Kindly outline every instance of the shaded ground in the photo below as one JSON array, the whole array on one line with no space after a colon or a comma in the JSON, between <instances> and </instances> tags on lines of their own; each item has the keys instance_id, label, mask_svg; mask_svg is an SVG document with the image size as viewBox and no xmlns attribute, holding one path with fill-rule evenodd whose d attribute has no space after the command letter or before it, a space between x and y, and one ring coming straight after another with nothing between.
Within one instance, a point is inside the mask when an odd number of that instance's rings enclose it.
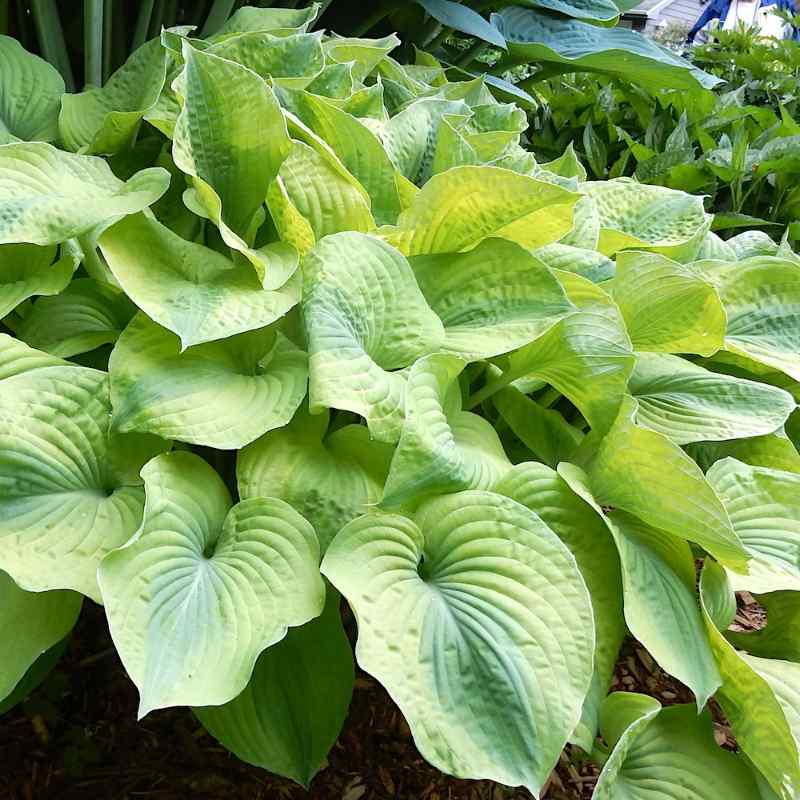
<instances>
[{"instance_id":1,"label":"shaded ground","mask_svg":"<svg viewBox=\"0 0 800 800\"><path fill-rule=\"evenodd\" d=\"M102 610L88 601L64 659L44 684L26 702L0 719L0 799L5 800L204 800L514 800L531 800L529 792L500 786L488 781L465 781L448 778L422 761L414 745L407 725L382 688L365 674L359 673L350 712L340 739L330 753L328 766L315 777L309 794L292 783L240 762L208 735L187 709L158 711L136 724L137 693L113 650ZM631 640L623 647L613 689L648 692L666 705L692 701L691 692L661 671L640 646ZM598 773L595 766L565 751L543 796L548 800L583 800L590 797ZM733 745L723 720L716 728L719 744Z\"/></svg>"}]
</instances>

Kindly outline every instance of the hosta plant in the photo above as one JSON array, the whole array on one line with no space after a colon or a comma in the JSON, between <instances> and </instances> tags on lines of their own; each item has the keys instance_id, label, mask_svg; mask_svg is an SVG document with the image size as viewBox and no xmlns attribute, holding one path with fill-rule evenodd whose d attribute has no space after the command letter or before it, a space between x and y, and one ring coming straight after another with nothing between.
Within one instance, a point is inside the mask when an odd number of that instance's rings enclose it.
<instances>
[{"instance_id":1,"label":"hosta plant","mask_svg":"<svg viewBox=\"0 0 800 800\"><path fill-rule=\"evenodd\" d=\"M517 106L497 101L482 79L458 81L427 54L407 65L391 58L397 39L354 39L307 31L314 11L243 8L208 39L176 28L147 43L103 86L65 95L55 70L5 37L1 39L0 152L0 614L5 645L0 670L4 708L31 688L60 652L85 598L104 605L114 643L140 698L139 716L188 705L211 734L241 758L307 785L323 762L347 712L355 669L340 613L347 603L357 622L356 661L384 685L407 719L422 755L446 773L526 786L537 795L568 741L603 761L597 798L717 798L793 798L800 792L800 652L796 623L800 609L800 466L793 415L800 377L800 259L748 232L724 242L711 232L701 197L629 180L590 181L571 151L542 165L519 144L527 120ZM640 695L608 693L618 649L628 632L696 696L696 706L667 707ZM744 589L768 609L767 626L749 636L727 630ZM733 727L739 752L723 752L714 741L708 703L713 696Z\"/></svg>"}]
</instances>

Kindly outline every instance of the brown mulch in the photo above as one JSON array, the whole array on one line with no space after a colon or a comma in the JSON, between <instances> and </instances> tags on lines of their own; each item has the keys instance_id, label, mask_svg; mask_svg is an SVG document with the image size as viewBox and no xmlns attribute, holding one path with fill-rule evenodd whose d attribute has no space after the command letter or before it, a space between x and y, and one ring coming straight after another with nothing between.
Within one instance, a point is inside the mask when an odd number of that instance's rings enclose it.
<instances>
[{"instance_id":1,"label":"brown mulch","mask_svg":"<svg viewBox=\"0 0 800 800\"><path fill-rule=\"evenodd\" d=\"M112 646L102 610L88 601L64 658L44 684L29 699L0 719L0 800L16 800L239 800L531 800L527 790L507 788L489 781L468 781L449 778L427 764L418 754L404 719L381 686L364 673L359 673L348 718L343 731L308 793L295 784L238 761L209 736L187 708L158 711L136 723L137 694ZM694 701L688 689L661 671L641 645L631 640L623 646L612 690L642 691L657 697L665 705ZM542 796L548 800L589 800L599 770L581 754L565 750ZM718 725L718 743L729 745L722 719Z\"/></svg>"}]
</instances>

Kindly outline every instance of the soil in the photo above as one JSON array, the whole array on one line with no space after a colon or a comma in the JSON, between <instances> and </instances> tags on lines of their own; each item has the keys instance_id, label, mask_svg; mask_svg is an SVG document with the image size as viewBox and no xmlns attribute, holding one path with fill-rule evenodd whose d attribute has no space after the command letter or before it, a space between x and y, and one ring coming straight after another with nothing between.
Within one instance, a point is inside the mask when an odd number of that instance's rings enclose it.
<instances>
[{"instance_id":1,"label":"soil","mask_svg":"<svg viewBox=\"0 0 800 800\"><path fill-rule=\"evenodd\" d=\"M63 659L45 682L25 702L6 714L0 724L0 800L283 800L531 800L528 791L504 787L489 781L468 781L449 778L427 764L416 750L407 724L382 687L364 673L358 673L352 704L343 730L324 767L313 780L310 791L237 760L208 735L187 708L155 712L136 723L137 694L113 648L102 609L88 601ZM694 702L689 690L659 669L644 648L630 639L623 646L612 689L647 692L666 704ZM547 800L589 800L599 771L582 753L566 748L542 795ZM730 748L735 745L723 719L717 713L717 742Z\"/></svg>"}]
</instances>

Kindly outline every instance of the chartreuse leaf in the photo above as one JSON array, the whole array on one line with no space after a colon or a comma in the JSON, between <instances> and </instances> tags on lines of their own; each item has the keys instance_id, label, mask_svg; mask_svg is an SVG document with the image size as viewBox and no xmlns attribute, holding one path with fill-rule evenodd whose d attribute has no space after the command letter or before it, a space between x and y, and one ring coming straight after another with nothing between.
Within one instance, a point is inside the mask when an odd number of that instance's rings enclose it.
<instances>
[{"instance_id":1,"label":"chartreuse leaf","mask_svg":"<svg viewBox=\"0 0 800 800\"><path fill-rule=\"evenodd\" d=\"M451 492L467 489L489 489L511 466L495 430L486 419L461 409L461 392L457 378L466 364L454 356L437 354L420 359L409 370L405 401L405 422L391 464L382 499L382 505L391 506L410 501L425 494Z\"/></svg>"},{"instance_id":2,"label":"chartreuse leaf","mask_svg":"<svg viewBox=\"0 0 800 800\"><path fill-rule=\"evenodd\" d=\"M291 143L279 104L268 84L254 72L234 62L194 48L185 40L183 44L184 69L174 84L183 104L174 132L173 155L176 166L192 177L197 197L208 216L218 227L225 243L250 261L266 289L276 289L283 285L297 267L297 260L288 258L281 248L275 256L272 248L253 249L254 223L266 197L268 188L290 150Z\"/></svg>"},{"instance_id":3,"label":"chartreuse leaf","mask_svg":"<svg viewBox=\"0 0 800 800\"><path fill-rule=\"evenodd\" d=\"M121 217L140 211L155 202L168 188L170 174L159 166L142 170L125 182L117 178L103 159L64 152L42 142L11 144L0 147L0 243L24 242L41 245L59 244L69 238L88 233Z\"/></svg>"},{"instance_id":4,"label":"chartreuse leaf","mask_svg":"<svg viewBox=\"0 0 800 800\"><path fill-rule=\"evenodd\" d=\"M605 513L592 493L587 474L573 464L562 463L557 471L575 493L590 505L612 534L621 562L625 620L632 634L642 643L665 670L689 686L695 694L698 708L702 708L721 683L720 677L697 604L694 561L690 548L685 540L649 525L620 509Z\"/></svg>"},{"instance_id":5,"label":"chartreuse leaf","mask_svg":"<svg viewBox=\"0 0 800 800\"><path fill-rule=\"evenodd\" d=\"M555 242L538 249L534 253L537 259L550 268L575 273L595 283L599 283L613 278L616 269L615 262L595 250Z\"/></svg>"},{"instance_id":6,"label":"chartreuse leaf","mask_svg":"<svg viewBox=\"0 0 800 800\"><path fill-rule=\"evenodd\" d=\"M390 242L407 255L413 255L460 252L471 249L490 235L508 239L528 249L534 249L557 240L571 229L572 223L572 207L580 196L559 186L497 167L459 166L432 177L413 199L410 207L401 213L396 228L386 228L382 230Z\"/></svg>"},{"instance_id":7,"label":"chartreuse leaf","mask_svg":"<svg viewBox=\"0 0 800 800\"><path fill-rule=\"evenodd\" d=\"M107 374L78 366L37 368L3 379L0 402L0 566L25 590L73 589L98 601L100 597L95 576L98 563L108 551L125 543L139 526L144 500L138 470L152 455L166 449L166 443L153 437L115 435L109 428L111 410Z\"/></svg>"},{"instance_id":8,"label":"chartreuse leaf","mask_svg":"<svg viewBox=\"0 0 800 800\"><path fill-rule=\"evenodd\" d=\"M239 758L274 773L288 777L308 788L310 781L323 764L328 752L338 736L347 713L354 683L354 669L352 651L341 621L338 592L329 588L323 614L301 626L290 629L284 639L261 653L256 663L249 683L242 693L222 706L195 708L194 712L208 731Z\"/></svg>"},{"instance_id":9,"label":"chartreuse leaf","mask_svg":"<svg viewBox=\"0 0 800 800\"><path fill-rule=\"evenodd\" d=\"M580 189L595 202L600 219L600 235L598 249L609 257L621 250L635 248L657 253L679 260L690 260L696 256L710 226L711 216L704 211L703 198L663 187L641 184L626 178L582 183Z\"/></svg>"},{"instance_id":10,"label":"chartreuse leaf","mask_svg":"<svg viewBox=\"0 0 800 800\"><path fill-rule=\"evenodd\" d=\"M300 276L295 276L277 291L265 291L251 267L234 263L221 254L202 245L186 241L155 220L141 214L127 217L106 231L99 241L100 248L114 275L128 296L152 319L178 336L184 348L267 326L278 319L300 301Z\"/></svg>"},{"instance_id":11,"label":"chartreuse leaf","mask_svg":"<svg viewBox=\"0 0 800 800\"><path fill-rule=\"evenodd\" d=\"M59 295L36 300L15 330L17 337L33 347L64 358L90 351L103 345L115 342L136 311L134 304L123 293L110 285L88 278L80 278L71 282Z\"/></svg>"},{"instance_id":12,"label":"chartreuse leaf","mask_svg":"<svg viewBox=\"0 0 800 800\"><path fill-rule=\"evenodd\" d=\"M239 334L223 340L198 345L182 352L179 338L140 312L125 330L113 351L109 364L112 404L114 409L113 424L117 430L148 432L172 439L222 449L237 449L253 441L267 431L287 424L305 396L307 385L307 356L274 328L264 328Z\"/></svg>"},{"instance_id":13,"label":"chartreuse leaf","mask_svg":"<svg viewBox=\"0 0 800 800\"><path fill-rule=\"evenodd\" d=\"M715 272L714 276L728 319L725 343L726 349L783 372L796 380L800 380L800 266L792 261L770 257L756 257L722 266Z\"/></svg>"},{"instance_id":14,"label":"chartreuse leaf","mask_svg":"<svg viewBox=\"0 0 800 800\"><path fill-rule=\"evenodd\" d=\"M726 315L718 294L711 284L703 280L689 268L658 254L639 252L621 252L616 259L616 275L608 287L623 316L635 350L674 353L694 353L708 357L723 347L725 334Z\"/></svg>"},{"instance_id":15,"label":"chartreuse leaf","mask_svg":"<svg viewBox=\"0 0 800 800\"><path fill-rule=\"evenodd\" d=\"M268 433L242 450L237 457L237 483L241 499L262 496L277 497L292 505L314 526L323 552L336 534L344 525L367 511L380 500L393 451L391 446L372 440L366 427L359 425L348 425L327 434L329 416L327 412L312 416L301 406L290 425Z\"/></svg>"},{"instance_id":16,"label":"chartreuse leaf","mask_svg":"<svg viewBox=\"0 0 800 800\"><path fill-rule=\"evenodd\" d=\"M61 98L65 89L64 81L58 71L46 61L26 51L16 39L0 34L0 144L21 140L34 140L51 141L58 136L58 116Z\"/></svg>"},{"instance_id":17,"label":"chartreuse leaf","mask_svg":"<svg viewBox=\"0 0 800 800\"><path fill-rule=\"evenodd\" d=\"M60 137L68 150L92 153L113 154L130 147L143 117L155 104L165 83L168 54L156 37L135 50L126 61L108 80L102 87L92 87L78 94L65 94L62 99L59 126Z\"/></svg>"},{"instance_id":18,"label":"chartreuse leaf","mask_svg":"<svg viewBox=\"0 0 800 800\"><path fill-rule=\"evenodd\" d=\"M335 35L325 40L323 44L326 60L338 63L353 63L353 73L355 80L361 81L376 69L381 62L402 42L394 33L379 39L339 37Z\"/></svg>"},{"instance_id":19,"label":"chartreuse leaf","mask_svg":"<svg viewBox=\"0 0 800 800\"><path fill-rule=\"evenodd\" d=\"M410 262L418 283L426 299L445 325L445 338L442 349L468 361L484 359L515 349L535 339L573 309L558 281L544 265L528 251L513 242L489 237L472 250L465 252L411 257Z\"/></svg>"},{"instance_id":20,"label":"chartreuse leaf","mask_svg":"<svg viewBox=\"0 0 800 800\"><path fill-rule=\"evenodd\" d=\"M503 419L518 438L544 463L554 467L562 461L568 460L573 456L584 436L581 430L569 424L558 411L544 407L526 396L516 386L507 386L491 397L492 401Z\"/></svg>"},{"instance_id":21,"label":"chartreuse leaf","mask_svg":"<svg viewBox=\"0 0 800 800\"><path fill-rule=\"evenodd\" d=\"M786 434L780 431L772 434L744 439L719 442L703 442L689 445L685 449L705 472L714 462L729 456L752 466L766 467L775 470L800 473L800 455Z\"/></svg>"},{"instance_id":22,"label":"chartreuse leaf","mask_svg":"<svg viewBox=\"0 0 800 800\"><path fill-rule=\"evenodd\" d=\"M767 256L774 256L778 254L779 247L769 235L763 231L752 230L743 232L728 239L726 243L732 250L737 260L746 260L752 258Z\"/></svg>"},{"instance_id":23,"label":"chartreuse leaf","mask_svg":"<svg viewBox=\"0 0 800 800\"><path fill-rule=\"evenodd\" d=\"M591 679L594 630L589 594L571 553L537 515L511 499L490 492L468 491L436 498L424 504L412 519L392 514L368 514L346 525L328 549L321 570L345 596L357 615L360 630L355 654L360 665L385 685L408 721L420 752L436 767L454 776L490 778L508 785L524 785L537 794L580 717L582 704Z\"/></svg>"},{"instance_id":24,"label":"chartreuse leaf","mask_svg":"<svg viewBox=\"0 0 800 800\"><path fill-rule=\"evenodd\" d=\"M681 449L662 434L635 425L636 402L627 397L612 428L600 443L587 468L589 490L599 505L625 510L653 527L698 544L723 563L735 569L744 569L750 556L736 532L721 501L698 467Z\"/></svg>"},{"instance_id":25,"label":"chartreuse leaf","mask_svg":"<svg viewBox=\"0 0 800 800\"><path fill-rule=\"evenodd\" d=\"M326 589L318 571L319 546L312 526L286 503L274 498L252 498L234 505L220 476L197 455L181 451L153 458L142 470L146 496L143 524L128 543L108 555L99 566L98 575L112 637L126 669L140 692L139 718L158 708L179 705L220 705L233 699L246 687L260 652L284 638L289 627L300 625L321 614Z\"/></svg>"},{"instance_id":26,"label":"chartreuse leaf","mask_svg":"<svg viewBox=\"0 0 800 800\"><path fill-rule=\"evenodd\" d=\"M375 220L380 224L395 222L401 209L399 192L395 178L395 169L380 140L370 129L355 117L323 98L307 92L297 93L291 95L293 109L302 120L327 142L346 168L363 186L369 195ZM311 183L309 190L315 185Z\"/></svg>"},{"instance_id":27,"label":"chartreuse leaf","mask_svg":"<svg viewBox=\"0 0 800 800\"><path fill-rule=\"evenodd\" d=\"M307 7L299 9L283 8L263 8L251 6L247 6L237 9L223 25L208 38L210 42L222 41L231 35L255 31L284 33L304 32L317 17L320 7L320 3L313 3Z\"/></svg>"},{"instance_id":28,"label":"chartreuse leaf","mask_svg":"<svg viewBox=\"0 0 800 800\"><path fill-rule=\"evenodd\" d=\"M592 681L584 702L581 719L570 740L590 753L597 733L599 709L610 685L620 646L625 634L619 560L614 543L607 528L590 506L574 493L560 475L546 465L530 462L517 465L507 472L492 490L510 497L533 511L553 530L572 553L589 590L593 612L596 636Z\"/></svg>"},{"instance_id":29,"label":"chartreuse leaf","mask_svg":"<svg viewBox=\"0 0 800 800\"><path fill-rule=\"evenodd\" d=\"M735 530L751 556L748 575L730 574L734 588L760 593L781 590L800 590L800 474L748 465L729 457L713 463L707 474L707 479L723 502Z\"/></svg>"},{"instance_id":30,"label":"chartreuse leaf","mask_svg":"<svg viewBox=\"0 0 800 800\"><path fill-rule=\"evenodd\" d=\"M720 605L719 595L731 591L724 572L719 565L707 559L702 572L700 586L701 602L712 645L723 679L723 684L716 697L732 727L739 748L756 767L780 800L793 800L800 788L800 732L797 725L800 714L800 699L796 687L800 686L800 664L788 661L759 658L736 650L721 634L710 610Z\"/></svg>"},{"instance_id":31,"label":"chartreuse leaf","mask_svg":"<svg viewBox=\"0 0 800 800\"><path fill-rule=\"evenodd\" d=\"M587 177L587 172L575 152L573 142L570 141L562 155L552 161L540 164L541 168L557 175L568 178L576 178L580 181L585 181Z\"/></svg>"},{"instance_id":32,"label":"chartreuse leaf","mask_svg":"<svg viewBox=\"0 0 800 800\"><path fill-rule=\"evenodd\" d=\"M35 295L55 295L66 288L79 262L77 255L65 247L62 256L54 261L57 251L55 246L41 246L23 243L0 245L0 314L0 318L5 317L25 300Z\"/></svg>"},{"instance_id":33,"label":"chartreuse leaf","mask_svg":"<svg viewBox=\"0 0 800 800\"><path fill-rule=\"evenodd\" d=\"M777 387L710 371L679 357L660 353L639 353L629 381L629 392L637 401L635 423L662 433L680 446L692 442L730 440L769 434L781 428L797 405L789 393Z\"/></svg>"},{"instance_id":34,"label":"chartreuse leaf","mask_svg":"<svg viewBox=\"0 0 800 800\"><path fill-rule=\"evenodd\" d=\"M52 366L75 366L69 362L32 348L17 339L5 334L0 334L0 380L25 372Z\"/></svg>"},{"instance_id":35,"label":"chartreuse leaf","mask_svg":"<svg viewBox=\"0 0 800 800\"><path fill-rule=\"evenodd\" d=\"M712 87L720 80L694 68L691 64L647 38L625 28L605 28L557 15L512 5L491 16L491 21L505 38L511 56L527 63L543 62L554 71L567 72L599 72L634 82L650 90L697 90L701 86Z\"/></svg>"},{"instance_id":36,"label":"chartreuse leaf","mask_svg":"<svg viewBox=\"0 0 800 800\"><path fill-rule=\"evenodd\" d=\"M717 745L711 713L707 710L698 715L690 705L679 705L662 708L656 699L644 695L626 692L615 692L604 701L601 713L601 732L614 749L604 765L593 794L594 800L647 800L656 796L661 800L715 800L721 796L735 800L750 800L759 796L757 783L745 760Z\"/></svg>"},{"instance_id":37,"label":"chartreuse leaf","mask_svg":"<svg viewBox=\"0 0 800 800\"><path fill-rule=\"evenodd\" d=\"M404 376L392 371L408 366L421 356L436 350L443 338L442 323L427 304L415 281L407 260L396 250L377 238L355 232L343 232L323 238L304 260L303 316L309 351L309 392L311 413L319 413L327 407L349 410L365 417L373 437L381 441L394 442L399 437L403 416Z\"/></svg>"},{"instance_id":38,"label":"chartreuse leaf","mask_svg":"<svg viewBox=\"0 0 800 800\"><path fill-rule=\"evenodd\" d=\"M616 417L634 361L629 339L620 313L611 299L603 290L586 279L570 273L559 273L558 277L569 299L579 310L567 316L534 341L511 354L505 379L526 376L536 377L552 385L574 403L593 428L607 429Z\"/></svg>"},{"instance_id":39,"label":"chartreuse leaf","mask_svg":"<svg viewBox=\"0 0 800 800\"><path fill-rule=\"evenodd\" d=\"M758 596L758 601L767 613L767 626L759 630L748 632L725 631L725 636L734 646L751 654L763 658L800 662L800 594L795 590L773 591Z\"/></svg>"},{"instance_id":40,"label":"chartreuse leaf","mask_svg":"<svg viewBox=\"0 0 800 800\"><path fill-rule=\"evenodd\" d=\"M66 636L75 624L81 609L82 597L76 592L60 590L39 592L29 592L20 588L9 575L0 570L0 634L8 645L0 665L0 700L6 698L14 689L34 662L47 650Z\"/></svg>"}]
</instances>

